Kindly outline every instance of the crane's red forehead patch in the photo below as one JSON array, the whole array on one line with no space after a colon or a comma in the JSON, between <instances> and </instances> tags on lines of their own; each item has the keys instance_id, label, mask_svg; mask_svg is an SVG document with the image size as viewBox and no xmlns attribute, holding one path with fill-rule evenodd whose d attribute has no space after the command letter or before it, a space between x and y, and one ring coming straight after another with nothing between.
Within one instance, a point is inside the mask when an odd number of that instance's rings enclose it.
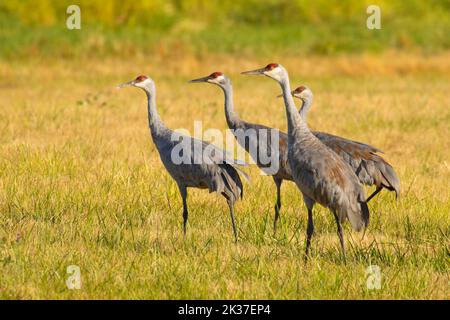
<instances>
[{"instance_id":1,"label":"crane's red forehead patch","mask_svg":"<svg viewBox=\"0 0 450 320\"><path fill-rule=\"evenodd\" d=\"M278 64L276 63L271 63L267 65L265 69L269 71L274 69L274 68L278 67Z\"/></svg>"},{"instance_id":2,"label":"crane's red forehead patch","mask_svg":"<svg viewBox=\"0 0 450 320\"><path fill-rule=\"evenodd\" d=\"M300 93L304 91L305 89L306 91L306 87L302 85L302 86L299 87L294 90L295 93Z\"/></svg>"},{"instance_id":3,"label":"crane's red forehead patch","mask_svg":"<svg viewBox=\"0 0 450 320\"><path fill-rule=\"evenodd\" d=\"M223 76L223 73L221 72L214 72L208 77L215 78L216 78L220 76Z\"/></svg>"},{"instance_id":4,"label":"crane's red forehead patch","mask_svg":"<svg viewBox=\"0 0 450 320\"><path fill-rule=\"evenodd\" d=\"M141 75L137 77L136 80L137 82L141 82L147 79L148 79L148 77L143 75Z\"/></svg>"}]
</instances>

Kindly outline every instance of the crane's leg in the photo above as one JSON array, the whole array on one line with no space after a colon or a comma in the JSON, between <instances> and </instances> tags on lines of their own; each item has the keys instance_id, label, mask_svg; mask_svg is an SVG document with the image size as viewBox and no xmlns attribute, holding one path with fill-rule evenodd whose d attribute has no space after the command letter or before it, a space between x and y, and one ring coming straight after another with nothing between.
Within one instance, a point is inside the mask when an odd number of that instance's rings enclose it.
<instances>
[{"instance_id":1,"label":"crane's leg","mask_svg":"<svg viewBox=\"0 0 450 320\"><path fill-rule=\"evenodd\" d=\"M346 260L345 247L343 234L342 225L339 218L337 214L333 211L334 216L336 221L337 226L337 230L339 238L342 251L343 259L344 259L344 263L346 263Z\"/></svg>"},{"instance_id":2,"label":"crane's leg","mask_svg":"<svg viewBox=\"0 0 450 320\"><path fill-rule=\"evenodd\" d=\"M304 195L304 200L306 207L307 205L308 213L308 218L307 233L306 244L305 255L304 259L306 264L309 254L310 247L312 235L314 234L314 228L313 217L312 212L314 204L314 201Z\"/></svg>"},{"instance_id":3,"label":"crane's leg","mask_svg":"<svg viewBox=\"0 0 450 320\"><path fill-rule=\"evenodd\" d=\"M275 214L273 228L274 235L276 234L277 224L281 207L281 185L283 181L282 179L276 178L275 177L273 178L276 185L277 191L277 201L275 205Z\"/></svg>"},{"instance_id":4,"label":"crane's leg","mask_svg":"<svg viewBox=\"0 0 450 320\"><path fill-rule=\"evenodd\" d=\"M377 186L376 190L366 199L366 203L367 203L375 196L383 189L381 186Z\"/></svg>"},{"instance_id":5,"label":"crane's leg","mask_svg":"<svg viewBox=\"0 0 450 320\"><path fill-rule=\"evenodd\" d=\"M178 185L181 197L182 197L183 205L183 225L184 235L186 235L186 228L188 217L187 197L187 190L186 186L182 185Z\"/></svg>"},{"instance_id":6,"label":"crane's leg","mask_svg":"<svg viewBox=\"0 0 450 320\"><path fill-rule=\"evenodd\" d=\"M230 212L230 216L232 224L235 240L236 243L237 241L237 232L235 224L234 213L234 202L229 199L227 199L227 203L229 207Z\"/></svg>"}]
</instances>

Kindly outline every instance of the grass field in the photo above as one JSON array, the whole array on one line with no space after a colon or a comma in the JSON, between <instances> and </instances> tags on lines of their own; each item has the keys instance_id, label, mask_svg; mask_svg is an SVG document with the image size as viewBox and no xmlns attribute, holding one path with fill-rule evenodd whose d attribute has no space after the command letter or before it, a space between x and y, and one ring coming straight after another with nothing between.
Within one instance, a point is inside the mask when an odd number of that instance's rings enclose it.
<instances>
[{"instance_id":1,"label":"grass field","mask_svg":"<svg viewBox=\"0 0 450 320\"><path fill-rule=\"evenodd\" d=\"M330 298L447 299L449 295L450 177L450 86L450 61L448 53L426 56L391 53L332 57L306 56L277 56L270 59L220 55L199 58L172 51L172 57L76 60L50 59L0 62L0 218L0 299L91 298L189 298L262 298L297 299ZM226 205L222 197L193 189L189 194L190 218L186 239L182 233L181 203L176 185L164 170L148 132L144 94L135 89L117 90L113 87L142 73L151 75L157 84L159 112L169 127L193 129L193 120L202 120L204 128L226 129L222 93L213 86L187 84L187 80L216 71L226 72L234 81L236 108L243 119L285 129L285 115L277 84L266 79L242 77L238 72L276 61L290 70L292 85L308 84L315 93L315 104L309 117L310 127L369 143L381 148L398 173L402 183L402 195L399 201L384 191L370 203L372 219L364 240L346 225L347 265L341 260L334 221L330 212L317 206L315 211L316 231L312 245L312 258L305 267L302 260L306 226L306 212L299 193L292 183L285 183L282 190L283 204L280 228L276 237L271 236L275 189L271 179L260 175L256 167L248 168L252 182L246 185L244 200L236 205L239 242L234 244ZM377 264L381 269L382 289L369 291L366 286L366 267ZM65 284L69 264L81 267L82 290L68 290Z\"/></svg>"}]
</instances>

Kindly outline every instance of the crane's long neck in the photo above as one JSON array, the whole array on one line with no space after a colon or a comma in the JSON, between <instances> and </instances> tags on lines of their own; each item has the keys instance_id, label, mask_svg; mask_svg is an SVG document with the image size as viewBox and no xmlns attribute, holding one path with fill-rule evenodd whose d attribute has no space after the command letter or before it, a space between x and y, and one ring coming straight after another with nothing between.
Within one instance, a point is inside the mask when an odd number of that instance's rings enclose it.
<instances>
[{"instance_id":1,"label":"crane's long neck","mask_svg":"<svg viewBox=\"0 0 450 320\"><path fill-rule=\"evenodd\" d=\"M145 90L147 96L148 108L148 118L150 131L153 138L154 140L157 136L162 134L162 131L166 129L166 127L162 121L161 120L156 108L156 93L154 89L152 93L150 90Z\"/></svg>"},{"instance_id":2,"label":"crane's long neck","mask_svg":"<svg viewBox=\"0 0 450 320\"><path fill-rule=\"evenodd\" d=\"M224 107L225 109L226 120L229 128L232 129L236 129L241 121L238 116L238 115L234 109L233 98L233 92L232 85L230 84L225 85L227 86L221 87L224 93L225 101Z\"/></svg>"},{"instance_id":3,"label":"crane's long neck","mask_svg":"<svg viewBox=\"0 0 450 320\"><path fill-rule=\"evenodd\" d=\"M280 80L280 85L282 89L284 102L286 108L286 112L288 124L288 129L289 135L294 134L295 131L298 131L295 129L300 129L301 132L308 132L309 130L305 122L300 115L295 105L291 92L290 88L290 84L288 75L285 75L281 81Z\"/></svg>"},{"instance_id":4,"label":"crane's long neck","mask_svg":"<svg viewBox=\"0 0 450 320\"><path fill-rule=\"evenodd\" d=\"M305 99L307 100L302 100L302 105L299 111L299 113L304 122L308 123L307 122L307 115L311 107L312 103L312 99Z\"/></svg>"}]
</instances>

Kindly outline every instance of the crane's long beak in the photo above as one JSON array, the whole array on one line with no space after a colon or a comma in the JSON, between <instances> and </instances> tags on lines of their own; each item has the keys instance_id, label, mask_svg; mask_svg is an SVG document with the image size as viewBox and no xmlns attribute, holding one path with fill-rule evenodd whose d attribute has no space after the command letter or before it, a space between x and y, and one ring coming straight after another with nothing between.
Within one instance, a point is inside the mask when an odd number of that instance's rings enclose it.
<instances>
[{"instance_id":1,"label":"crane's long beak","mask_svg":"<svg viewBox=\"0 0 450 320\"><path fill-rule=\"evenodd\" d=\"M264 75L265 68L260 68L262 69L258 69L247 71L241 72L241 74L248 75Z\"/></svg>"},{"instance_id":2,"label":"crane's long beak","mask_svg":"<svg viewBox=\"0 0 450 320\"><path fill-rule=\"evenodd\" d=\"M134 80L118 85L117 87L118 89L131 86L134 86L135 82L135 80Z\"/></svg>"},{"instance_id":3,"label":"crane's long beak","mask_svg":"<svg viewBox=\"0 0 450 320\"><path fill-rule=\"evenodd\" d=\"M189 83L197 83L202 82L206 82L211 78L208 76L206 77L204 77L196 79L190 80Z\"/></svg>"}]
</instances>

